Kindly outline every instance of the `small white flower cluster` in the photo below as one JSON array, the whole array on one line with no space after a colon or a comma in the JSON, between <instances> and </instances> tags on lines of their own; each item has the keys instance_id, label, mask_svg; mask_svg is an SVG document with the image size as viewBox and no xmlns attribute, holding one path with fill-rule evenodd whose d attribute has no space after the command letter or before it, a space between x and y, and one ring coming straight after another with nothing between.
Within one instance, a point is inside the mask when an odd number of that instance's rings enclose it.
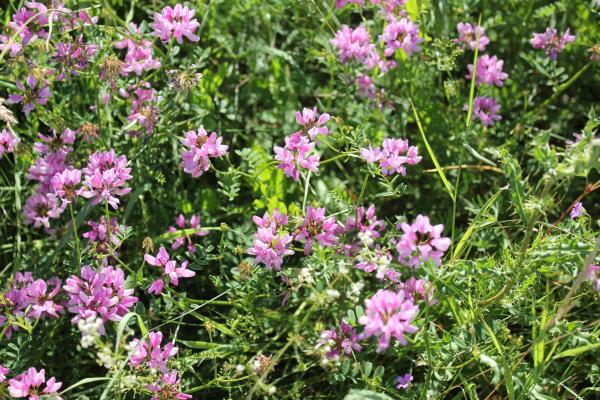
<instances>
[{"instance_id":1,"label":"small white flower cluster","mask_svg":"<svg viewBox=\"0 0 600 400\"><path fill-rule=\"evenodd\" d=\"M99 363L107 369L111 369L111 368L115 367L117 362L109 346L103 346L101 350L99 351L98 351L97 355Z\"/></svg>"},{"instance_id":2,"label":"small white flower cluster","mask_svg":"<svg viewBox=\"0 0 600 400\"><path fill-rule=\"evenodd\" d=\"M298 280L300 284L314 284L313 270L309 267L306 267L301 269L299 274L298 276Z\"/></svg>"},{"instance_id":3,"label":"small white flower cluster","mask_svg":"<svg viewBox=\"0 0 600 400\"><path fill-rule=\"evenodd\" d=\"M88 348L96 345L97 340L100 336L99 331L103 324L102 319L92 316L84 320L83 319L78 321L77 325L82 335L80 343L83 348Z\"/></svg>"},{"instance_id":4,"label":"small white flower cluster","mask_svg":"<svg viewBox=\"0 0 600 400\"><path fill-rule=\"evenodd\" d=\"M360 281L351 284L350 288L346 291L346 297L351 301L356 303L360 301L360 297L362 290L365 286L364 282Z\"/></svg>"}]
</instances>

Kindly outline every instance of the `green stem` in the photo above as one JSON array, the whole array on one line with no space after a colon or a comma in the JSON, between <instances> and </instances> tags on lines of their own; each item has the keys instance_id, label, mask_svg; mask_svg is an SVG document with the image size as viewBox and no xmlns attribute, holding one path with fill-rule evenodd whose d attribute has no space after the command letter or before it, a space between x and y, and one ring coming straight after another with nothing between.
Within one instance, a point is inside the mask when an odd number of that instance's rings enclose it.
<instances>
[{"instance_id":1,"label":"green stem","mask_svg":"<svg viewBox=\"0 0 600 400\"><path fill-rule=\"evenodd\" d=\"M76 221L72 203L70 203L69 206L70 213L73 232L73 236L74 238L77 256L77 264L78 268L80 267L81 263L81 252L80 243L77 230L77 223Z\"/></svg>"}]
</instances>

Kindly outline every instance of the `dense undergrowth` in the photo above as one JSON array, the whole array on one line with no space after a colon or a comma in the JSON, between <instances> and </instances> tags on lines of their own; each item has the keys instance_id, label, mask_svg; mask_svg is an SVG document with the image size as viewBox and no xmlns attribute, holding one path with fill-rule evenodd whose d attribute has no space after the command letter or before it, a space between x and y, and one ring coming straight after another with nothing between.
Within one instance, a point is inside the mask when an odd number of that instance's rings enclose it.
<instances>
[{"instance_id":1,"label":"dense undergrowth","mask_svg":"<svg viewBox=\"0 0 600 400\"><path fill-rule=\"evenodd\" d=\"M575 399L600 397L599 294L600 140L597 135L600 44L600 6L596 1L376 0L209 0L176 5L150 1L7 1L3 2L0 49L0 398L39 399L326 399Z\"/></svg>"}]
</instances>

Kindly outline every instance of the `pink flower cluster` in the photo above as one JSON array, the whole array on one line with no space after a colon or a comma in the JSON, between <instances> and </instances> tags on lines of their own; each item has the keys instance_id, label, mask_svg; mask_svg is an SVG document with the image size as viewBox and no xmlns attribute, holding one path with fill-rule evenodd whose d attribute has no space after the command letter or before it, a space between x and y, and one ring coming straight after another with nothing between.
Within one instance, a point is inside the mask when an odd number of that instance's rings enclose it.
<instances>
[{"instance_id":1,"label":"pink flower cluster","mask_svg":"<svg viewBox=\"0 0 600 400\"><path fill-rule=\"evenodd\" d=\"M485 33L485 28L478 26L474 24L459 22L457 25L457 30L459 34L458 39L455 39L454 42L463 46L468 46L471 50L475 50L477 46L480 51L484 51L486 47L490 42L490 40ZM479 35L479 38L476 37ZM477 43L477 39L479 40Z\"/></svg>"},{"instance_id":2,"label":"pink flower cluster","mask_svg":"<svg viewBox=\"0 0 600 400\"><path fill-rule=\"evenodd\" d=\"M60 290L61 281L57 277L51 278L46 281L42 279L34 279L31 272L17 272L13 281L6 293L0 295L5 300L0 305L0 309L5 308L0 315L0 328L7 324L6 334L9 338L14 330L18 330L18 324L11 319L7 319L4 315L8 315L29 320L37 320L45 318L58 318L64 307L54 300Z\"/></svg>"},{"instance_id":3,"label":"pink flower cluster","mask_svg":"<svg viewBox=\"0 0 600 400\"><path fill-rule=\"evenodd\" d=\"M76 316L72 318L73 323L90 318L101 318L103 323L100 330L101 335L105 333L104 325L105 321L120 321L123 316L128 313L130 308L138 301L137 297L132 296L134 290L125 288L125 274L121 269L108 266L95 270L86 265L81 268L81 277L73 275L68 279L63 287L69 297L68 310Z\"/></svg>"},{"instance_id":4,"label":"pink flower cluster","mask_svg":"<svg viewBox=\"0 0 600 400\"><path fill-rule=\"evenodd\" d=\"M169 255L165 248L161 246L156 256L145 254L144 259L148 264L162 269L162 273L168 278L169 282L175 286L178 286L179 278L189 278L195 276L195 272L187 269L188 262L184 261L179 268L175 260L171 260ZM161 293L164 287L164 283L163 278L159 278L152 283L148 290L149 293L153 293L157 295Z\"/></svg>"},{"instance_id":5,"label":"pink flower cluster","mask_svg":"<svg viewBox=\"0 0 600 400\"><path fill-rule=\"evenodd\" d=\"M154 130L154 126L158 118L158 114L156 105L157 99L156 92L148 82L144 86L138 87L133 91L132 108L131 112L127 119L130 123L134 121L143 128L147 134L152 134ZM132 131L129 133L135 136L140 134L138 131ZM129 97L128 93L126 97Z\"/></svg>"},{"instance_id":6,"label":"pink flower cluster","mask_svg":"<svg viewBox=\"0 0 600 400\"><path fill-rule=\"evenodd\" d=\"M502 71L504 62L495 56L490 56L486 54L479 57L477 61L477 64L475 81L477 85L484 84L495 85L499 87L503 87L503 81L508 78L508 74ZM469 73L465 78L470 80L472 78L473 68L473 63L467 66Z\"/></svg>"},{"instance_id":7,"label":"pink flower cluster","mask_svg":"<svg viewBox=\"0 0 600 400\"><path fill-rule=\"evenodd\" d=\"M569 29L568 29L560 36L555 28L547 28L545 32L541 33L534 33L534 35L530 42L534 48L543 50L552 60L556 60L559 53L563 51L566 44L576 41L576 36L570 34Z\"/></svg>"},{"instance_id":8,"label":"pink flower cluster","mask_svg":"<svg viewBox=\"0 0 600 400\"><path fill-rule=\"evenodd\" d=\"M386 57L390 57L399 49L403 49L408 56L421 50L419 45L423 40L419 36L419 29L417 25L412 22L407 18L402 18L398 20L393 16L386 27L385 27L381 38L385 44L385 48L384 53Z\"/></svg>"},{"instance_id":9,"label":"pink flower cluster","mask_svg":"<svg viewBox=\"0 0 600 400\"><path fill-rule=\"evenodd\" d=\"M153 393L154 393L150 400L181 400L192 399L192 396L181 392L180 385L180 381L177 375L177 370L172 370L171 372L163 374L160 381L147 386L147 389Z\"/></svg>"},{"instance_id":10,"label":"pink flower cluster","mask_svg":"<svg viewBox=\"0 0 600 400\"><path fill-rule=\"evenodd\" d=\"M24 223L28 225L33 224L34 229L43 226L48 230L50 227L50 218L54 219L59 218L64 211L66 204L67 203L59 204L59 200L56 195L49 193L47 194L37 193L29 197L28 197L23 208L24 216Z\"/></svg>"},{"instance_id":11,"label":"pink flower cluster","mask_svg":"<svg viewBox=\"0 0 600 400\"><path fill-rule=\"evenodd\" d=\"M154 22L151 26L155 31L151 33L158 37L164 42L168 42L174 37L178 43L182 45L184 35L189 41L196 42L200 39L194 33L200 25L194 17L195 11L191 10L187 7L177 3L173 8L169 6L164 7L160 14L154 13Z\"/></svg>"},{"instance_id":12,"label":"pink flower cluster","mask_svg":"<svg viewBox=\"0 0 600 400\"><path fill-rule=\"evenodd\" d=\"M271 217L267 211L263 217L253 216L253 221L258 227L252 246L247 252L255 257L256 263L263 263L267 269L274 269L279 271L283 262L283 257L287 255L291 255L295 253L290 247L293 237L284 229L288 223L288 216L275 209Z\"/></svg>"},{"instance_id":13,"label":"pink flower cluster","mask_svg":"<svg viewBox=\"0 0 600 400\"><path fill-rule=\"evenodd\" d=\"M489 97L477 96L473 102L473 110L472 119L479 119L484 126L493 126L495 122L501 120L502 118L498 113L501 107L493 98ZM468 111L468 104L465 104L464 109Z\"/></svg>"},{"instance_id":14,"label":"pink flower cluster","mask_svg":"<svg viewBox=\"0 0 600 400\"><path fill-rule=\"evenodd\" d=\"M295 240L303 241L305 243L304 248L304 254L307 255L312 252L313 242L315 240L323 247L330 247L337 243L338 239L336 232L338 228L335 218L325 216L326 212L326 208L314 208L309 206L302 222L298 228L294 237Z\"/></svg>"},{"instance_id":15,"label":"pink flower cluster","mask_svg":"<svg viewBox=\"0 0 600 400\"><path fill-rule=\"evenodd\" d=\"M3 155L7 153L13 153L16 148L20 142L19 137L15 135L15 134L8 130L2 130L0 133L0 159L2 159Z\"/></svg>"},{"instance_id":16,"label":"pink flower cluster","mask_svg":"<svg viewBox=\"0 0 600 400\"><path fill-rule=\"evenodd\" d=\"M52 377L46 380L45 375L45 371L43 368L38 372L35 368L31 367L26 372L19 375L9 381L8 391L11 397L18 398L28 397L29 400L39 400L41 397L46 398L46 396L50 396L54 399L59 400L63 399L58 395L58 391L62 386L62 382L57 382L56 378Z\"/></svg>"},{"instance_id":17,"label":"pink flower cluster","mask_svg":"<svg viewBox=\"0 0 600 400\"><path fill-rule=\"evenodd\" d=\"M320 162L320 156L316 154L311 154L318 143L318 135L324 136L329 134L329 130L325 125L330 119L329 114L323 113L319 117L316 106L312 109L304 108L302 112L296 112L296 122L303 127L302 129L285 138L285 147L274 146L275 159L279 162L277 168L282 169L287 177L291 177L293 180L298 181L300 176L300 169L305 169L312 172L317 172Z\"/></svg>"},{"instance_id":18,"label":"pink flower cluster","mask_svg":"<svg viewBox=\"0 0 600 400\"><path fill-rule=\"evenodd\" d=\"M396 227L404 232L395 245L399 255L397 260L404 265L413 268L417 268L425 262L430 261L439 266L441 263L441 258L446 250L450 247L451 239L441 236L444 226L441 224L433 226L427 216L418 215L416 219L412 224L404 223L400 224Z\"/></svg>"},{"instance_id":19,"label":"pink flower cluster","mask_svg":"<svg viewBox=\"0 0 600 400\"><path fill-rule=\"evenodd\" d=\"M196 230L192 235L185 234L176 238L171 247L173 249L177 249L182 246L183 246L187 239L187 250L191 253L195 253L196 250L192 241L191 236L196 236L200 237L208 235L209 231L204 230L200 230L200 217L197 215L192 215L188 223L186 219L183 214L179 214L175 221L177 228L171 225L166 232L171 233L178 232L179 230L192 229Z\"/></svg>"},{"instance_id":20,"label":"pink flower cluster","mask_svg":"<svg viewBox=\"0 0 600 400\"><path fill-rule=\"evenodd\" d=\"M102 256L111 253L111 247L115 255L119 255L114 250L118 248L121 244L118 235L121 231L116 217L111 218L109 227L107 223L106 218L102 216L99 223L92 221L87 221L87 225L92 229L82 234L82 237L86 239L90 245L94 253ZM103 264L107 265L108 259L105 257L101 257ZM109 246L109 232L110 234L110 242L112 246Z\"/></svg>"},{"instance_id":21,"label":"pink flower cluster","mask_svg":"<svg viewBox=\"0 0 600 400\"><path fill-rule=\"evenodd\" d=\"M133 35L129 37L127 37L115 43L115 47L118 49L127 49L124 60L124 63L120 72L121 74L126 75L133 72L138 76L144 71L160 68L161 62L153 58L153 53L152 42L148 40L142 39L138 41L134 40L133 36L142 34L136 25L132 23L129 28L133 31Z\"/></svg>"},{"instance_id":22,"label":"pink flower cluster","mask_svg":"<svg viewBox=\"0 0 600 400\"><path fill-rule=\"evenodd\" d=\"M87 166L82 170L85 175L84 182L84 190L80 193L84 197L92 199L91 204L95 205L104 200L116 210L120 202L117 196L122 196L129 193L132 189L124 187L128 180L132 179L131 172L127 158L123 155L117 156L114 150L106 152L100 152L90 155Z\"/></svg>"},{"instance_id":23,"label":"pink flower cluster","mask_svg":"<svg viewBox=\"0 0 600 400\"><path fill-rule=\"evenodd\" d=\"M344 242L342 246L343 253L347 256L353 256L357 254L363 246L372 247L375 239L381 237L381 233L385 228L384 220L378 220L376 214L376 210L374 205L370 205L366 210L363 206L358 207L355 215L350 215L344 224L339 224L337 235L344 236Z\"/></svg>"},{"instance_id":24,"label":"pink flower cluster","mask_svg":"<svg viewBox=\"0 0 600 400\"><path fill-rule=\"evenodd\" d=\"M222 144L222 137L218 137L214 131L209 136L202 125L197 132L193 131L186 132L180 141L184 145L185 149L181 156L182 160L182 166L185 172L190 174L194 177L199 177L210 168L210 158L218 158L227 155L228 146Z\"/></svg>"},{"instance_id":25,"label":"pink flower cluster","mask_svg":"<svg viewBox=\"0 0 600 400\"><path fill-rule=\"evenodd\" d=\"M398 139L388 139L383 140L382 148L377 147L361 148L360 151L362 158L371 163L379 162L380 167L383 175L390 175L396 173L406 175L406 171L405 164L414 165L420 162L422 158L418 154L418 148L415 146L409 146L408 140Z\"/></svg>"},{"instance_id":26,"label":"pink flower cluster","mask_svg":"<svg viewBox=\"0 0 600 400\"><path fill-rule=\"evenodd\" d=\"M355 266L358 269L368 273L376 272L376 278L382 281L387 279L394 283L399 283L400 273L390 267L393 258L390 252L377 246L372 250L367 246L365 246L356 258L357 262Z\"/></svg>"},{"instance_id":27,"label":"pink flower cluster","mask_svg":"<svg viewBox=\"0 0 600 400\"><path fill-rule=\"evenodd\" d=\"M407 345L405 334L416 333L417 327L410 325L417 315L420 308L413 303L412 299L406 297L403 292L394 292L390 290L379 290L374 296L365 301L366 308L365 314L359 318L359 323L364 326L364 333L360 336L366 338L374 336L379 337L377 351L381 352L389 347L391 339L394 338L399 341L402 345Z\"/></svg>"},{"instance_id":28,"label":"pink flower cluster","mask_svg":"<svg viewBox=\"0 0 600 400\"><path fill-rule=\"evenodd\" d=\"M340 323L339 328L332 327L334 328L322 331L315 347L317 349L323 349L327 358L331 360L337 360L343 354L350 355L354 352L359 352L363 349L359 342L360 338L355 329L343 320Z\"/></svg>"},{"instance_id":29,"label":"pink flower cluster","mask_svg":"<svg viewBox=\"0 0 600 400\"><path fill-rule=\"evenodd\" d=\"M158 370L164 373L168 373L167 364L169 359L178 353L178 349L173 343L169 342L162 347L163 333L158 331L148 333L149 341L144 340L134 339L128 344L132 352L128 363L130 367L139 368L145 367L154 370Z\"/></svg>"},{"instance_id":30,"label":"pink flower cluster","mask_svg":"<svg viewBox=\"0 0 600 400\"><path fill-rule=\"evenodd\" d=\"M594 265L590 265L587 272L587 279L591 280L594 284L595 290L599 292L600 292L600 278L599 274L600 270L600 266Z\"/></svg>"},{"instance_id":31,"label":"pink flower cluster","mask_svg":"<svg viewBox=\"0 0 600 400\"><path fill-rule=\"evenodd\" d=\"M20 93L18 94L10 94L7 103L23 103L23 111L27 117L38 105L45 105L50 97L51 93L47 82L39 80L32 75L29 75L26 80L26 87L21 81L17 79L15 84Z\"/></svg>"},{"instance_id":32,"label":"pink flower cluster","mask_svg":"<svg viewBox=\"0 0 600 400\"><path fill-rule=\"evenodd\" d=\"M381 9L384 12L388 15L393 16L395 12L405 6L407 0L369 0L370 3L374 5L378 5ZM360 6L364 6L364 0L336 0L336 7L341 8L349 4L355 4ZM402 13L402 10L398 11Z\"/></svg>"},{"instance_id":33,"label":"pink flower cluster","mask_svg":"<svg viewBox=\"0 0 600 400\"><path fill-rule=\"evenodd\" d=\"M80 35L76 42L60 42L56 44L56 51L53 57L53 61L57 63L59 67L59 73L57 77L57 81L61 81L71 75L77 76L88 68L90 61L95 54L100 50L100 46L87 44L83 41L83 35Z\"/></svg>"}]
</instances>

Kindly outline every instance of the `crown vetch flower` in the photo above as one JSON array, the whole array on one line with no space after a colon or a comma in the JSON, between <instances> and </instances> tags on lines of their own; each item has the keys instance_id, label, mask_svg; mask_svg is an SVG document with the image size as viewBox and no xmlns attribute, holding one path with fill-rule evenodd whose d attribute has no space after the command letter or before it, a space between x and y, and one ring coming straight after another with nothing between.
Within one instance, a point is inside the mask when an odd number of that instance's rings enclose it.
<instances>
[{"instance_id":1,"label":"crown vetch flower","mask_svg":"<svg viewBox=\"0 0 600 400\"><path fill-rule=\"evenodd\" d=\"M167 373L167 361L178 352L178 348L171 342L166 343L164 346L161 345L163 337L162 332L158 331L156 332L149 332L148 336L149 336L148 340L133 339L129 344L132 354L129 360L129 365L132 367L146 366L153 370L159 370L163 373Z\"/></svg>"},{"instance_id":2,"label":"crown vetch flower","mask_svg":"<svg viewBox=\"0 0 600 400\"><path fill-rule=\"evenodd\" d=\"M304 254L307 255L312 252L313 241L316 240L322 247L329 247L334 245L339 240L335 233L337 229L337 223L334 217L325 217L326 209L324 208L315 208L308 206L305 216L295 235L295 239L301 241L305 241L304 250Z\"/></svg>"},{"instance_id":3,"label":"crown vetch flower","mask_svg":"<svg viewBox=\"0 0 600 400\"><path fill-rule=\"evenodd\" d=\"M477 63L476 77L475 81L477 85L486 84L495 85L499 87L503 87L503 81L508 78L508 74L503 71L503 67L504 61L500 60L495 56L490 57L490 56L486 54L478 58ZM473 63L467 66L469 73L466 77L466 79L471 79L473 71Z\"/></svg>"},{"instance_id":4,"label":"crown vetch flower","mask_svg":"<svg viewBox=\"0 0 600 400\"><path fill-rule=\"evenodd\" d=\"M43 226L48 230L50 227L50 219L58 219L66 207L66 203L59 205L58 197L56 195L49 193L47 194L37 193L27 198L27 199L23 209L25 218L24 223L28 225L31 224L36 228Z\"/></svg>"},{"instance_id":5,"label":"crown vetch flower","mask_svg":"<svg viewBox=\"0 0 600 400\"><path fill-rule=\"evenodd\" d=\"M391 57L397 49L403 49L409 57L413 52L418 52L421 50L419 45L423 40L419 36L419 29L417 25L412 22L407 18L402 18L399 20L392 16L388 24L384 29L381 39L385 42L385 46L384 53L386 57Z\"/></svg>"},{"instance_id":6,"label":"crown vetch flower","mask_svg":"<svg viewBox=\"0 0 600 400\"><path fill-rule=\"evenodd\" d=\"M187 278L195 276L195 272L191 270L187 269L188 261L184 261L179 268L175 260L171 260L167 251L162 245L155 257L149 254L145 254L144 259L149 265L155 266L160 268L163 270L163 274L167 276L169 280L174 286L178 286L179 278ZM165 282L160 279L152 284L149 289L149 293L159 294L162 290Z\"/></svg>"},{"instance_id":7,"label":"crown vetch flower","mask_svg":"<svg viewBox=\"0 0 600 400\"><path fill-rule=\"evenodd\" d=\"M263 217L254 216L253 219L258 228L253 241L253 246L247 251L249 255L254 255L256 263L263 263L267 269L271 269L280 270L283 260L283 256L294 254L294 251L289 248L293 239L285 229L288 221L287 215L280 213L278 209L275 209L271 218L267 211Z\"/></svg>"},{"instance_id":8,"label":"crown vetch flower","mask_svg":"<svg viewBox=\"0 0 600 400\"><path fill-rule=\"evenodd\" d=\"M51 181L55 194L63 201L68 203L72 202L80 193L82 189L77 187L81 181L81 171L77 169L67 169L54 175Z\"/></svg>"},{"instance_id":9,"label":"crown vetch flower","mask_svg":"<svg viewBox=\"0 0 600 400\"><path fill-rule=\"evenodd\" d=\"M27 176L28 179L37 181L41 184L38 187L38 193L53 193L53 188L51 180L54 175L63 171L67 168L65 161L67 152L57 152L55 153L50 153L45 156L37 158L32 166L29 168Z\"/></svg>"},{"instance_id":10,"label":"crown vetch flower","mask_svg":"<svg viewBox=\"0 0 600 400\"><path fill-rule=\"evenodd\" d=\"M58 391L61 387L62 383L56 381L56 378L52 377L46 380L45 375L45 371L43 368L38 372L35 368L31 367L26 372L19 375L9 381L8 391L11 396L16 398L27 397L31 400L39 400L41 395L45 395L49 396L53 395L55 399L62 400L62 398L58 396ZM42 385L44 386L42 390Z\"/></svg>"},{"instance_id":11,"label":"crown vetch flower","mask_svg":"<svg viewBox=\"0 0 600 400\"><path fill-rule=\"evenodd\" d=\"M577 202L573 207L570 212L570 218L573 219L574 219L581 216L585 210L584 210L582 202Z\"/></svg>"},{"instance_id":12,"label":"crown vetch flower","mask_svg":"<svg viewBox=\"0 0 600 400\"><path fill-rule=\"evenodd\" d=\"M444 226L440 224L432 226L428 217L419 214L413 223L409 224L405 222L398 225L397 228L402 230L403 234L396 244L396 248L399 254L398 261L403 264L410 267L417 268L425 262L430 261L439 266L441 263L441 258L452 242L449 238L441 236Z\"/></svg>"},{"instance_id":13,"label":"crown vetch flower","mask_svg":"<svg viewBox=\"0 0 600 400\"><path fill-rule=\"evenodd\" d=\"M413 380L413 376L409 373L407 373L401 376L397 376L396 381L396 389L400 390L401 389L408 389L408 388Z\"/></svg>"},{"instance_id":14,"label":"crown vetch flower","mask_svg":"<svg viewBox=\"0 0 600 400\"><path fill-rule=\"evenodd\" d=\"M567 29L563 35L559 35L556 29L548 27L544 33L534 33L534 35L530 42L534 48L543 50L552 60L556 60L558 53L562 52L566 44L576 41L576 36L570 34L569 28Z\"/></svg>"},{"instance_id":15,"label":"crown vetch flower","mask_svg":"<svg viewBox=\"0 0 600 400\"><path fill-rule=\"evenodd\" d=\"M6 379L6 375L10 372L9 369L4 366L0 364L0 383L4 382Z\"/></svg>"},{"instance_id":16,"label":"crown vetch flower","mask_svg":"<svg viewBox=\"0 0 600 400\"><path fill-rule=\"evenodd\" d=\"M477 46L477 35L479 35L479 41L478 45L479 51L484 51L486 46L490 43L490 39L486 36L485 32L485 28L478 26L475 24L460 22L457 25L457 30L459 34L459 38L454 40L455 43L459 43L464 47L466 44L471 50L475 50Z\"/></svg>"},{"instance_id":17,"label":"crown vetch flower","mask_svg":"<svg viewBox=\"0 0 600 400\"><path fill-rule=\"evenodd\" d=\"M473 110L472 119L478 118L484 126L493 126L495 122L501 120L502 118L498 113L501 107L493 98L487 97L477 96L473 102ZM464 109L468 111L468 104L465 104Z\"/></svg>"},{"instance_id":18,"label":"crown vetch flower","mask_svg":"<svg viewBox=\"0 0 600 400\"><path fill-rule=\"evenodd\" d=\"M194 177L198 177L208 170L210 166L210 158L216 158L221 157L227 154L228 146L222 144L223 138L218 136L214 131L209 136L202 125L197 132L193 131L186 132L180 140L186 150L181 154L182 162L182 166L185 172L190 174Z\"/></svg>"},{"instance_id":19,"label":"crown vetch flower","mask_svg":"<svg viewBox=\"0 0 600 400\"><path fill-rule=\"evenodd\" d=\"M168 399L177 400L184 400L191 399L192 396L181 392L180 385L180 381L177 375L177 370L172 370L171 372L163 374L161 378L161 381L147 386L147 389L154 393L154 394L151 400L164 400Z\"/></svg>"},{"instance_id":20,"label":"crown vetch flower","mask_svg":"<svg viewBox=\"0 0 600 400\"><path fill-rule=\"evenodd\" d=\"M330 120L330 114L324 113L319 116L317 112L317 107L312 108L314 109L304 108L302 112L297 111L295 117L298 124L302 126L302 132L308 135L312 141L319 135L323 135L324 136L329 134L329 129L324 125Z\"/></svg>"},{"instance_id":21,"label":"crown vetch flower","mask_svg":"<svg viewBox=\"0 0 600 400\"><path fill-rule=\"evenodd\" d=\"M128 74L133 72L139 77L143 71L160 68L161 62L153 58L153 51L152 42L148 40L142 39L138 41L134 40L132 35L115 43L115 48L120 49L127 49L123 65L116 63L109 58L108 61L110 61L105 67L101 75L105 78L112 79L118 74ZM129 27L133 35L141 35L141 32L135 24L131 23ZM114 67L120 67L120 71L116 71Z\"/></svg>"},{"instance_id":22,"label":"crown vetch flower","mask_svg":"<svg viewBox=\"0 0 600 400\"><path fill-rule=\"evenodd\" d=\"M175 38L179 44L182 44L184 35L189 40L196 43L199 39L195 32L199 26L198 22L194 17L195 11L181 4L177 4L173 7L168 6L162 9L161 13L154 13L154 22L150 25L154 30L153 35L158 37L164 42L170 41L171 37Z\"/></svg>"},{"instance_id":23,"label":"crown vetch flower","mask_svg":"<svg viewBox=\"0 0 600 400\"><path fill-rule=\"evenodd\" d=\"M102 201L106 201L116 210L120 202L117 196L121 196L130 192L132 188L124 188L125 182L133 178L130 174L131 170L126 156L122 155L117 157L113 149L107 152L100 152L90 155L87 166L82 170L85 175L84 184L84 188L81 194L84 197L92 199L91 204L95 205Z\"/></svg>"},{"instance_id":24,"label":"crown vetch flower","mask_svg":"<svg viewBox=\"0 0 600 400\"><path fill-rule=\"evenodd\" d=\"M393 258L389 251L382 249L378 246L373 250L366 246L361 249L361 251L357 257L357 264L355 265L357 269L370 273L371 272L376 272L376 278L382 281L386 279L386 278L395 283L399 283L400 273L390 267L391 262Z\"/></svg>"},{"instance_id":25,"label":"crown vetch flower","mask_svg":"<svg viewBox=\"0 0 600 400\"><path fill-rule=\"evenodd\" d=\"M75 133L71 130L67 128L61 133L57 133L56 130L52 130L50 135L44 135L38 132L38 137L42 141L34 143L33 149L42 156L54 153L69 153L73 150L71 146L72 146L75 140Z\"/></svg>"},{"instance_id":26,"label":"crown vetch flower","mask_svg":"<svg viewBox=\"0 0 600 400\"><path fill-rule=\"evenodd\" d=\"M151 134L153 133L155 123L158 119L156 104L157 99L155 90L148 84L143 87L139 87L134 90L134 95L132 103L132 109L130 114L127 118L130 122L135 121L146 130L146 133ZM138 134L137 130L129 132L134 135Z\"/></svg>"},{"instance_id":27,"label":"crown vetch flower","mask_svg":"<svg viewBox=\"0 0 600 400\"><path fill-rule=\"evenodd\" d=\"M102 216L99 223L92 221L87 221L87 225L91 228L91 230L82 234L82 237L86 239L93 247L95 253L100 254L108 254L110 251L110 247L108 241L108 232L110 228L110 242L111 240L113 250L119 247L121 245L118 235L121 231L116 217L111 218L110 222L110 226L107 225L106 218ZM107 258L102 258L103 262L107 262ZM116 251L114 255L117 255Z\"/></svg>"},{"instance_id":28,"label":"crown vetch flower","mask_svg":"<svg viewBox=\"0 0 600 400\"><path fill-rule=\"evenodd\" d=\"M404 164L414 165L420 162L422 158L418 154L418 148L415 146L409 146L408 140L398 139L384 139L382 149L378 147L374 148L370 145L368 149L364 148L360 148L361 157L368 162L379 162L381 169L382 175L390 175L394 173L401 173L403 176L407 174Z\"/></svg>"},{"instance_id":29,"label":"crown vetch flower","mask_svg":"<svg viewBox=\"0 0 600 400\"><path fill-rule=\"evenodd\" d=\"M0 160L5 153L13 153L20 141L19 137L13 134L11 131L5 129L0 132Z\"/></svg>"},{"instance_id":30,"label":"crown vetch flower","mask_svg":"<svg viewBox=\"0 0 600 400\"><path fill-rule=\"evenodd\" d=\"M395 338L403 345L408 345L404 334L417 332L417 327L410 325L418 313L419 307L413 303L412 299L406 298L403 292L398 293L388 290L379 290L373 297L365 301L366 309L365 314L359 318L359 323L365 326L362 336L365 338L375 336L379 338L378 343L377 352L381 352L389 347L391 339Z\"/></svg>"},{"instance_id":31,"label":"crown vetch flower","mask_svg":"<svg viewBox=\"0 0 600 400\"><path fill-rule=\"evenodd\" d=\"M26 87L18 78L15 83L17 88L21 93L19 94L10 94L7 101L9 103L23 103L23 111L27 117L36 107L36 105L45 105L51 95L47 82L36 79L33 75L29 75L26 80Z\"/></svg>"},{"instance_id":32,"label":"crown vetch flower","mask_svg":"<svg viewBox=\"0 0 600 400\"><path fill-rule=\"evenodd\" d=\"M357 207L356 214L349 215L344 225L339 224L337 230L337 236L345 235L346 241L343 246L343 251L345 255L350 256L354 255L360 251L363 246L372 247L375 239L381 237L381 233L385 228L384 220L378 220L376 214L376 210L374 205L370 205L366 210L363 206Z\"/></svg>"},{"instance_id":33,"label":"crown vetch flower","mask_svg":"<svg viewBox=\"0 0 600 400\"><path fill-rule=\"evenodd\" d=\"M32 282L26 289L24 300L31 306L31 310L28 313L28 317L39 319L46 316L54 318L59 318L58 314L63 311L63 307L52 300L60 292L61 282L59 278L51 278L47 282L42 279L38 279ZM48 294L47 292L49 284L53 286L53 289Z\"/></svg>"},{"instance_id":34,"label":"crown vetch flower","mask_svg":"<svg viewBox=\"0 0 600 400\"><path fill-rule=\"evenodd\" d=\"M172 249L176 249L184 245L187 239L187 250L191 253L195 253L196 250L190 236L197 236L201 237L209 234L209 231L203 230L198 230L191 235L186 234L182 236L176 238L171 247ZM186 229L186 220L183 214L179 214L175 222L177 228L171 225L166 232L171 233ZM187 224L189 227L189 229L200 229L200 217L197 215L192 215Z\"/></svg>"},{"instance_id":35,"label":"crown vetch flower","mask_svg":"<svg viewBox=\"0 0 600 400\"><path fill-rule=\"evenodd\" d=\"M81 72L86 70L92 57L99 51L100 46L96 45L91 45L83 43L83 35L80 35L76 42L60 42L56 44L56 51L53 57L53 61L59 65L59 74L56 80L61 81L70 75L78 76Z\"/></svg>"},{"instance_id":36,"label":"crown vetch flower","mask_svg":"<svg viewBox=\"0 0 600 400\"><path fill-rule=\"evenodd\" d=\"M69 297L68 310L76 315L71 319L74 324L92 317L102 318L102 325L99 331L101 335L105 333L104 323L109 320L118 322L139 299L133 296L133 289L125 289L125 274L121 269L108 266L95 270L86 264L81 270L81 277L72 275L63 287Z\"/></svg>"},{"instance_id":37,"label":"crown vetch flower","mask_svg":"<svg viewBox=\"0 0 600 400\"><path fill-rule=\"evenodd\" d=\"M38 38L47 38L48 34L44 27L48 25L49 20L47 14L36 9L28 4L27 8L24 7L18 10L13 16L12 20L9 24L9 27L19 34L24 45L26 45L30 42Z\"/></svg>"},{"instance_id":38,"label":"crown vetch flower","mask_svg":"<svg viewBox=\"0 0 600 400\"><path fill-rule=\"evenodd\" d=\"M315 154L309 155L315 147L315 143L305 136L301 132L297 132L285 138L285 147L274 146L275 159L280 162L276 167L282 169L287 177L291 177L294 181L298 181L300 176L300 169L306 169L312 172L317 172L320 162L320 156Z\"/></svg>"},{"instance_id":39,"label":"crown vetch flower","mask_svg":"<svg viewBox=\"0 0 600 400\"><path fill-rule=\"evenodd\" d=\"M327 358L331 360L337 360L342 354L351 355L353 351L358 352L362 351L362 347L359 343L360 338L355 329L343 320L341 320L339 328L334 327L330 329L322 331L316 344L315 348L324 350Z\"/></svg>"},{"instance_id":40,"label":"crown vetch flower","mask_svg":"<svg viewBox=\"0 0 600 400\"><path fill-rule=\"evenodd\" d=\"M353 29L345 25L337 31L334 39L331 39L330 43L338 49L340 62L344 63L348 61L355 60L360 62L364 62L370 54L374 51L375 45L371 43L369 32L365 27L361 26Z\"/></svg>"}]
</instances>

